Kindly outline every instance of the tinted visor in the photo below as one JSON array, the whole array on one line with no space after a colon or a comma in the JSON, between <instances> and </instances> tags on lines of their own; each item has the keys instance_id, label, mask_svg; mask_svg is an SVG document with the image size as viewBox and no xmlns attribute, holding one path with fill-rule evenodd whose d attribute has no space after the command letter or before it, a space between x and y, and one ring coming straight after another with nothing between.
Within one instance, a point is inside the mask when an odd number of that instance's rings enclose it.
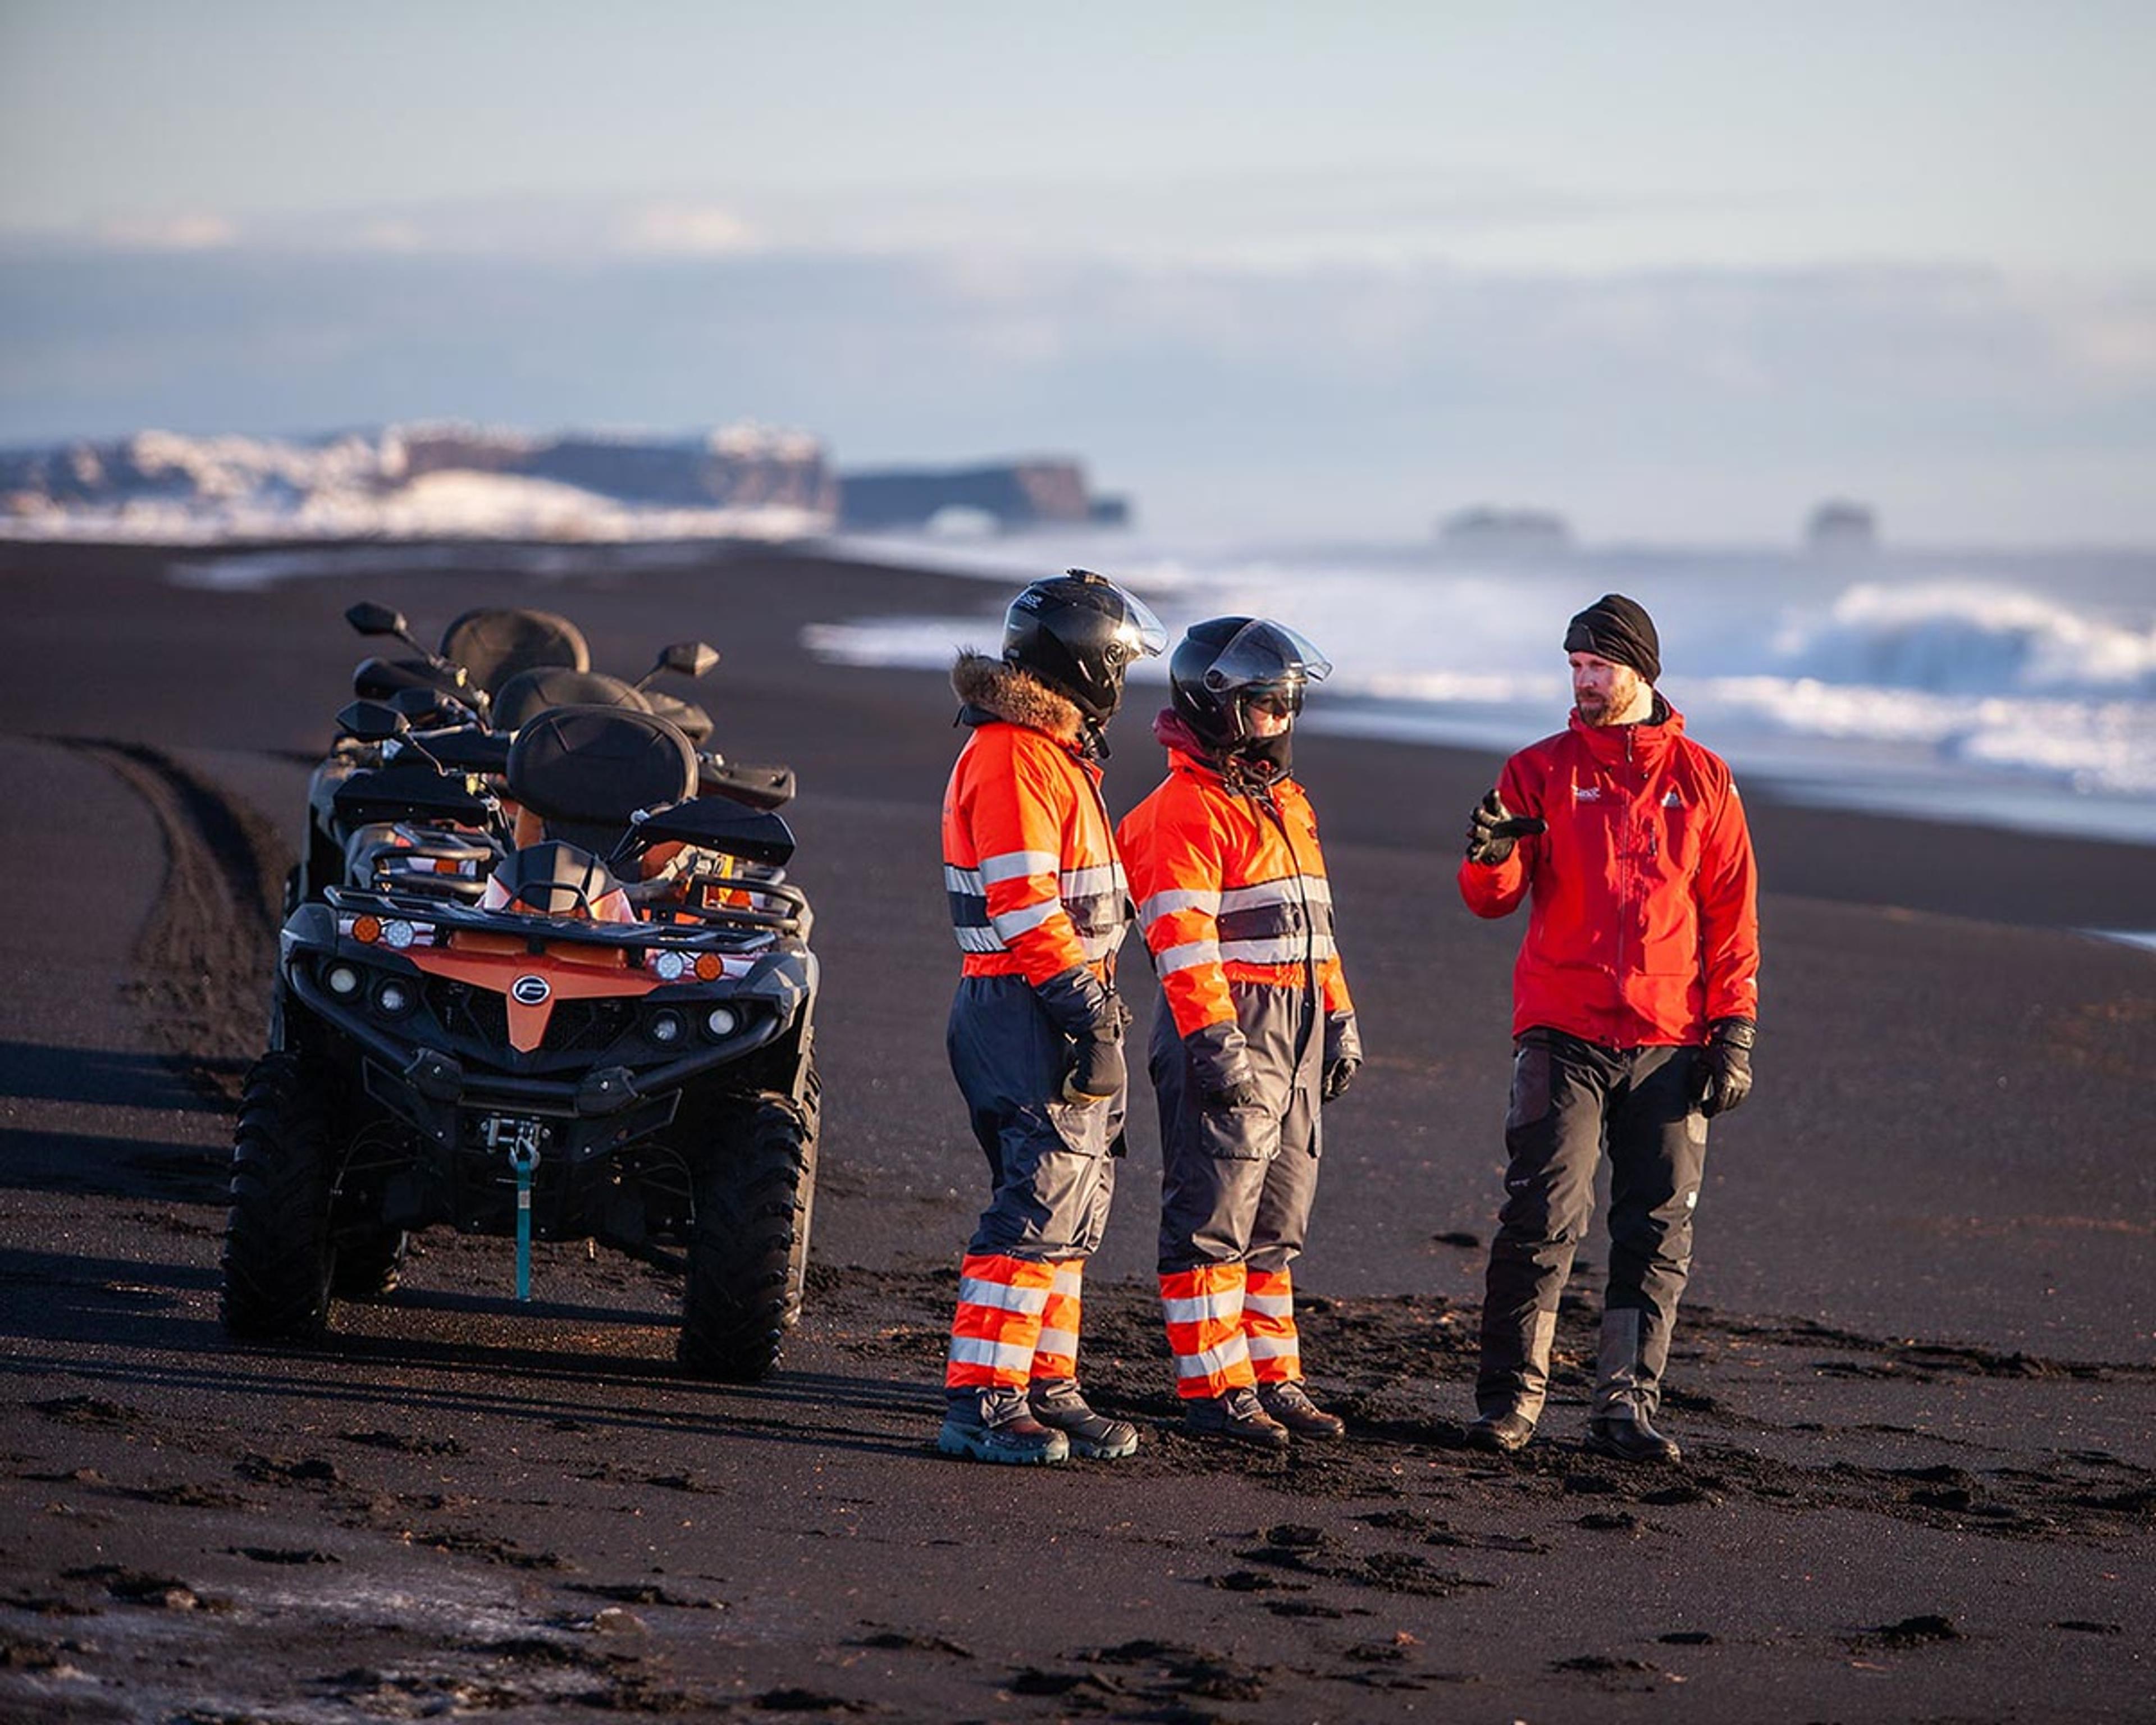
<instances>
[{"instance_id":1,"label":"tinted visor","mask_svg":"<svg viewBox=\"0 0 2156 1725\"><path fill-rule=\"evenodd\" d=\"M1333 668L1314 645L1296 631L1268 619L1255 619L1240 629L1219 653L1203 676L1205 688L1215 695L1229 695L1241 691L1277 691L1292 696L1296 711L1300 708L1302 689L1306 683L1323 680Z\"/></svg>"}]
</instances>

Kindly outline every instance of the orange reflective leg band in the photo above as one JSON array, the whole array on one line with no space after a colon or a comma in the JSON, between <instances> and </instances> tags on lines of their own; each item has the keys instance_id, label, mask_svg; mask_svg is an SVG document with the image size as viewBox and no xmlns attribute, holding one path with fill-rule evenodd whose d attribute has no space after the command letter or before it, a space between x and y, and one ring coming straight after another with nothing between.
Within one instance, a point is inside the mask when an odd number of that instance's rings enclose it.
<instances>
[{"instance_id":1,"label":"orange reflective leg band","mask_svg":"<svg viewBox=\"0 0 2156 1725\"><path fill-rule=\"evenodd\" d=\"M1044 1310L1041 1327L1031 1367L1031 1377L1036 1380L1075 1379L1079 1340L1084 1259L1071 1259L1053 1264L1054 1277Z\"/></svg>"},{"instance_id":2,"label":"orange reflective leg band","mask_svg":"<svg viewBox=\"0 0 2156 1725\"><path fill-rule=\"evenodd\" d=\"M1252 1363L1242 1328L1245 1279L1245 1266L1239 1263L1208 1265L1160 1276L1159 1282L1168 1340L1177 1364L1178 1397L1194 1399L1219 1397L1231 1389L1254 1385Z\"/></svg>"},{"instance_id":3,"label":"orange reflective leg band","mask_svg":"<svg viewBox=\"0 0 2156 1725\"><path fill-rule=\"evenodd\" d=\"M952 1325L946 1381L947 1389L1024 1388L1028 1383L1055 1273L1054 1265L998 1255L969 1255L962 1259L959 1293Z\"/></svg>"},{"instance_id":4,"label":"orange reflective leg band","mask_svg":"<svg viewBox=\"0 0 2156 1725\"><path fill-rule=\"evenodd\" d=\"M1285 1270L1249 1271L1242 1313L1242 1327L1256 1379L1262 1384L1299 1381L1302 1377L1297 1332L1293 1314L1293 1299L1291 1272Z\"/></svg>"}]
</instances>

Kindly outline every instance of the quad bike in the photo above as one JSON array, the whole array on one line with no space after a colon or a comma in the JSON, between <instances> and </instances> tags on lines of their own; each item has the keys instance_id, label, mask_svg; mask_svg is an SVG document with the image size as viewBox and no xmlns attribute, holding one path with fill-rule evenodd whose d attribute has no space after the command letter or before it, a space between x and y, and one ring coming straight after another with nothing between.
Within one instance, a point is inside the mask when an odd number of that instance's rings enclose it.
<instances>
[{"instance_id":1,"label":"quad bike","mask_svg":"<svg viewBox=\"0 0 2156 1725\"><path fill-rule=\"evenodd\" d=\"M768 1373L801 1307L813 1199L819 1106L813 1024L818 975L807 897L783 876L793 837L778 814L698 789L696 752L667 719L623 707L582 706L543 711L517 731L501 775L530 841L475 858L478 894L439 892L373 875L294 905L283 930L270 1049L248 1077L237 1127L223 1267L223 1322L234 1337L306 1343L324 1334L333 1296L376 1297L395 1287L408 1235L431 1225L516 1240L518 1296L528 1298L531 1240L594 1240L686 1275L678 1356L696 1374L747 1382ZM393 807L434 856L499 824L498 798L439 760L396 706L360 701L339 715L347 736L394 758L350 775L336 795L377 811Z\"/></svg>"}]
</instances>

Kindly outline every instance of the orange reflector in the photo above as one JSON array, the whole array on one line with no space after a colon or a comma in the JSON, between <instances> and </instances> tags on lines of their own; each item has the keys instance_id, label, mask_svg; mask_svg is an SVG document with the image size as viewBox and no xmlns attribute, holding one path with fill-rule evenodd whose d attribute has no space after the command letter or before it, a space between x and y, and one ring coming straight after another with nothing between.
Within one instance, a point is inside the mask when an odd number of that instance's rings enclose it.
<instances>
[{"instance_id":1,"label":"orange reflector","mask_svg":"<svg viewBox=\"0 0 2156 1725\"><path fill-rule=\"evenodd\" d=\"M700 980L708 982L720 979L724 973L723 960L716 953L706 952L698 956L695 966L696 974Z\"/></svg>"},{"instance_id":2,"label":"orange reflector","mask_svg":"<svg viewBox=\"0 0 2156 1725\"><path fill-rule=\"evenodd\" d=\"M355 920L352 931L353 937L361 942L372 944L379 942L382 932L382 924L377 917L371 914L363 914Z\"/></svg>"}]
</instances>

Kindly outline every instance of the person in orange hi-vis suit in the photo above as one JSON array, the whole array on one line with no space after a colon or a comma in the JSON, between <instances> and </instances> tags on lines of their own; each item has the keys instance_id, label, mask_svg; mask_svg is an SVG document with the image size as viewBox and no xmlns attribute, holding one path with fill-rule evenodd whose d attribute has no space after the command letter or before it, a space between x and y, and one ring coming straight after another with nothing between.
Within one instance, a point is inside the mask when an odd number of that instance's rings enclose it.
<instances>
[{"instance_id":1,"label":"person in orange hi-vis suit","mask_svg":"<svg viewBox=\"0 0 2156 1725\"><path fill-rule=\"evenodd\" d=\"M1135 1427L1094 1412L1076 1379L1082 1271L1106 1228L1125 1110L1124 1010L1113 989L1113 958L1127 927L1128 891L1099 788L1104 728L1119 706L1126 667L1165 646L1164 631L1142 603L1099 574L1075 570L1029 585L1008 610L1001 659L962 654L952 676L969 737L954 767L942 811L945 883L963 966L947 1032L950 1060L991 1173L992 1195L963 1256L946 1372L947 1414L937 1441L945 1453L996 1463L1056 1463L1071 1454L1106 1461L1130 1455L1138 1445Z\"/></svg>"},{"instance_id":2,"label":"person in orange hi-vis suit","mask_svg":"<svg viewBox=\"0 0 2156 1725\"><path fill-rule=\"evenodd\" d=\"M1334 943L1331 892L1309 799L1291 774L1290 737L1306 685L1327 675L1331 666L1302 636L1270 620L1229 616L1193 625L1170 661L1172 704L1154 723L1170 757L1167 779L1120 824L1117 834L1163 996L1149 1049L1164 1148L1158 1282L1188 1431L1265 1447L1343 1435L1344 1422L1313 1403L1304 1386L1290 1266L1304 1245L1319 1168L1322 1105L1346 1089L1363 1057L1354 1013Z\"/></svg>"}]
</instances>

